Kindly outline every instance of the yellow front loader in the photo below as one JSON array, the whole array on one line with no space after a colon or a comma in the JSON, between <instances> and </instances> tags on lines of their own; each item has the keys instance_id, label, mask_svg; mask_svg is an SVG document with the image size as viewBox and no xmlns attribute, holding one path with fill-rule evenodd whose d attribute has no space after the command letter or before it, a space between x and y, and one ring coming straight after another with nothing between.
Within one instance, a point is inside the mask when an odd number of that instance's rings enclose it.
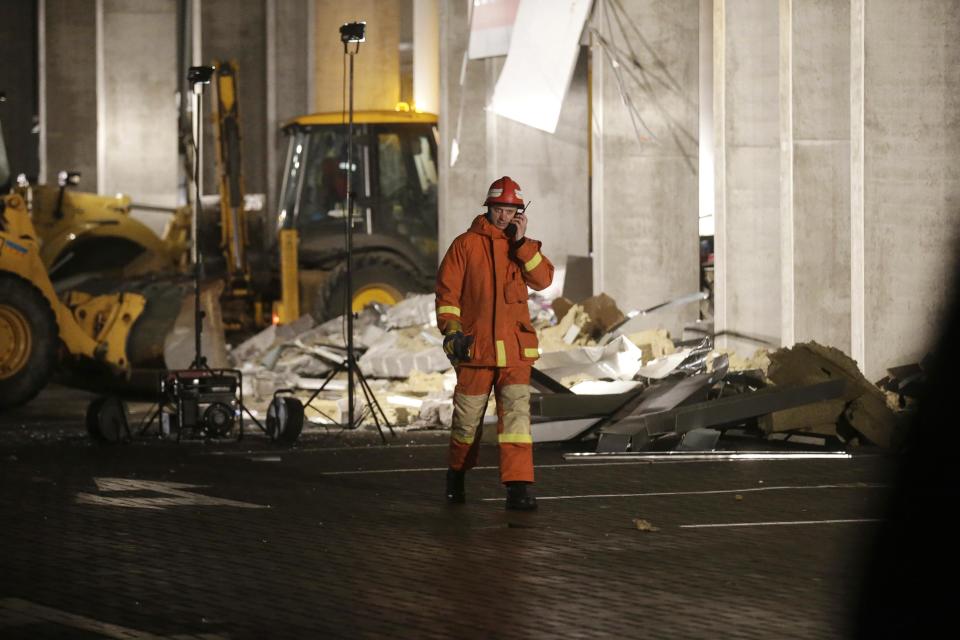
<instances>
[{"instance_id":1,"label":"yellow front loader","mask_svg":"<svg viewBox=\"0 0 960 640\"><path fill-rule=\"evenodd\" d=\"M25 200L40 243L40 257L54 283L82 274L122 274L127 276L148 273L175 271L184 264L189 240L190 211L185 207L171 210L172 216L165 235L161 238L144 224L131 215L132 204L129 196L120 194L109 196L69 189L80 181L77 173L60 172L59 185L22 185L14 190Z\"/></svg>"},{"instance_id":2,"label":"yellow front loader","mask_svg":"<svg viewBox=\"0 0 960 640\"><path fill-rule=\"evenodd\" d=\"M132 293L117 293L97 296L74 292L58 298L42 260L39 239L25 201L18 193L11 193L0 199L0 409L25 403L45 386L53 374L62 347L70 357L102 363L119 376L129 372L130 365L126 347L132 328L144 310L146 302L143 296Z\"/></svg>"}]
</instances>

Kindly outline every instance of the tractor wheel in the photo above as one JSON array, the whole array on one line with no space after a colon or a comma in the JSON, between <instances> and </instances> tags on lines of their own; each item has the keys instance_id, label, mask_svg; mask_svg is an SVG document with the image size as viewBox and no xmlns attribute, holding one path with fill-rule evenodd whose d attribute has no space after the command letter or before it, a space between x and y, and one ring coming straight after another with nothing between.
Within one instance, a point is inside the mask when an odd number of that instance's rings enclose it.
<instances>
[{"instance_id":1,"label":"tractor wheel","mask_svg":"<svg viewBox=\"0 0 960 640\"><path fill-rule=\"evenodd\" d=\"M34 397L48 382L56 366L59 338L59 332L53 311L45 298L37 289L19 277L9 274L0 274L0 410L24 404Z\"/></svg>"},{"instance_id":2,"label":"tractor wheel","mask_svg":"<svg viewBox=\"0 0 960 640\"><path fill-rule=\"evenodd\" d=\"M377 253L358 256L354 261L352 284L354 292L352 306L354 312L362 311L368 304L375 302L388 305L396 304L409 293L424 293L428 291L424 286L423 279L405 262L388 254ZM346 266L342 263L333 269L315 299L312 312L315 319L320 322L342 315L346 296Z\"/></svg>"}]
</instances>

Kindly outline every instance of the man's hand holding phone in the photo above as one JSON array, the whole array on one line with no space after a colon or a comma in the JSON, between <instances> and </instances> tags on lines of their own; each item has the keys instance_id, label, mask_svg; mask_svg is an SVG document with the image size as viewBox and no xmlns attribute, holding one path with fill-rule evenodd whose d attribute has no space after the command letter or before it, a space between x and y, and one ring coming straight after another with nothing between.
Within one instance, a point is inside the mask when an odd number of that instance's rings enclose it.
<instances>
[{"instance_id":1,"label":"man's hand holding phone","mask_svg":"<svg viewBox=\"0 0 960 640\"><path fill-rule=\"evenodd\" d=\"M514 241L518 242L524 238L528 220L526 216L521 209L515 216L508 227L508 235L512 235Z\"/></svg>"}]
</instances>

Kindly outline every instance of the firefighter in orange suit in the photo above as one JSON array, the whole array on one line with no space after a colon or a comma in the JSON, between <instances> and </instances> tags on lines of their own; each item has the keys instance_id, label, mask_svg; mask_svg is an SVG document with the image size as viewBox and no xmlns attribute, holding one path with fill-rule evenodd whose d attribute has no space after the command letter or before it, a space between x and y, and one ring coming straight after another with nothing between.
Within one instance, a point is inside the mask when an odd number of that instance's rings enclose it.
<instances>
[{"instance_id":1,"label":"firefighter in orange suit","mask_svg":"<svg viewBox=\"0 0 960 640\"><path fill-rule=\"evenodd\" d=\"M507 487L506 508L530 511L538 506L526 489L534 480L529 399L530 368L539 355L537 335L531 323L527 302L527 286L539 291L551 284L554 266L540 251L541 243L526 237L527 219L524 212L525 205L519 185L507 176L492 182L484 203L488 213L476 217L468 230L453 241L439 267L436 289L436 310L439 330L444 334L444 349L457 371L447 478L447 500L451 503L465 502L464 473L477 464L482 424L491 388L495 390L501 480Z\"/></svg>"}]
</instances>

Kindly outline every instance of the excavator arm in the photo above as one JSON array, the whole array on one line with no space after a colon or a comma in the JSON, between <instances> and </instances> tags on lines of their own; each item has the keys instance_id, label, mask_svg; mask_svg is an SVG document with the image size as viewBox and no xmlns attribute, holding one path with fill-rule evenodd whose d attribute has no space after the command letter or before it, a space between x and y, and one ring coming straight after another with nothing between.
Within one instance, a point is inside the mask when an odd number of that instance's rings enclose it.
<instances>
[{"instance_id":1,"label":"excavator arm","mask_svg":"<svg viewBox=\"0 0 960 640\"><path fill-rule=\"evenodd\" d=\"M244 202L245 189L242 164L240 118L239 113L237 63L231 60L215 62L215 99L213 103L213 111L217 172L219 183L221 234L221 246L226 262L228 290L234 295L245 293L249 285L250 273L247 256L248 242Z\"/></svg>"}]
</instances>

